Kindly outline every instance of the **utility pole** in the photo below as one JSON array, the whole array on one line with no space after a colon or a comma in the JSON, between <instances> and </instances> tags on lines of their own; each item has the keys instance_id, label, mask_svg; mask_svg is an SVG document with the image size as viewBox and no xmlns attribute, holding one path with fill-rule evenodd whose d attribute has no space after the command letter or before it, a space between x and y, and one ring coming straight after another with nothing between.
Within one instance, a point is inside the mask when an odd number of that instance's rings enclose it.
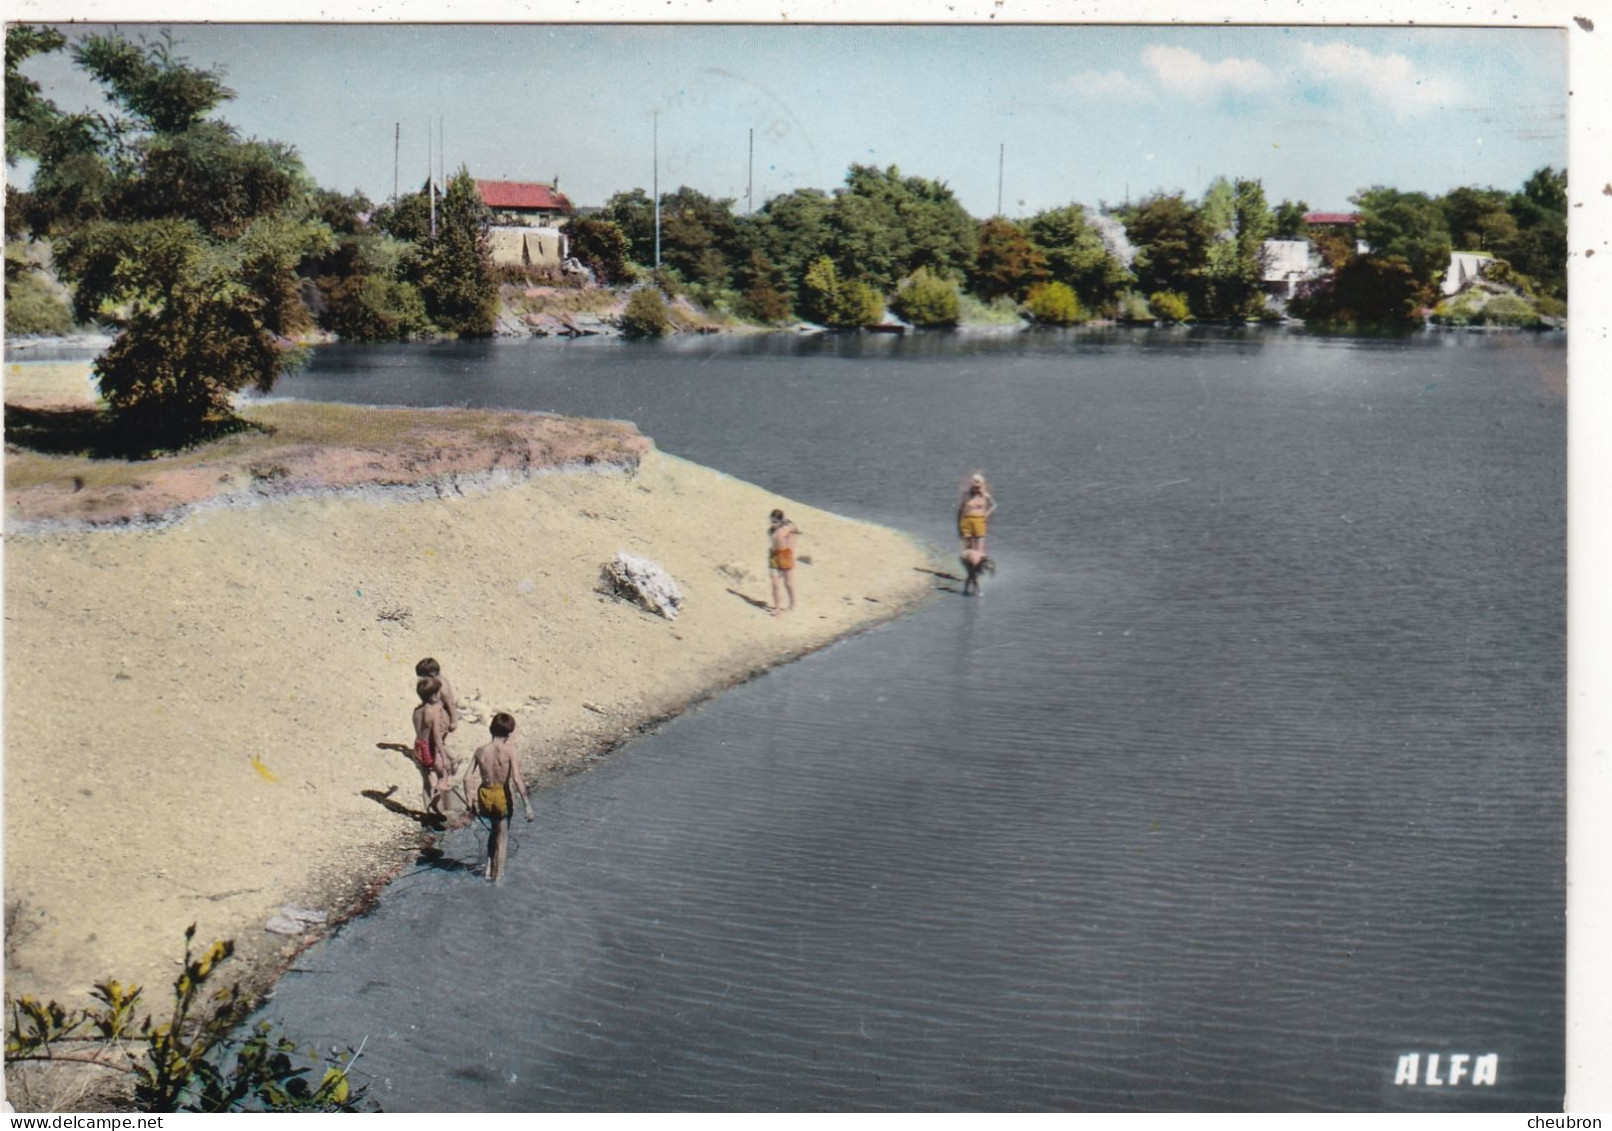
<instances>
[{"instance_id":1,"label":"utility pole","mask_svg":"<svg viewBox=\"0 0 1612 1131\"><path fill-rule=\"evenodd\" d=\"M1005 162L1005 143L1000 143L999 152L999 163L998 194L996 216L1003 217L1003 170Z\"/></svg>"},{"instance_id":2,"label":"utility pole","mask_svg":"<svg viewBox=\"0 0 1612 1131\"><path fill-rule=\"evenodd\" d=\"M657 271L661 264L661 204L658 186L658 110L654 114L653 153L653 179L652 183L654 198L654 266Z\"/></svg>"},{"instance_id":3,"label":"utility pole","mask_svg":"<svg viewBox=\"0 0 1612 1131\"><path fill-rule=\"evenodd\" d=\"M749 131L749 160L747 168L747 214L753 213L753 169L754 147L754 131L752 127Z\"/></svg>"},{"instance_id":4,"label":"utility pole","mask_svg":"<svg viewBox=\"0 0 1612 1131\"><path fill-rule=\"evenodd\" d=\"M430 235L433 240L437 237L435 181L435 170L432 152L432 127L428 117L428 189L430 204Z\"/></svg>"},{"instance_id":5,"label":"utility pole","mask_svg":"<svg viewBox=\"0 0 1612 1131\"><path fill-rule=\"evenodd\" d=\"M399 194L399 165L400 143L400 122L396 122L394 133L394 191L392 199L393 205L397 205Z\"/></svg>"}]
</instances>

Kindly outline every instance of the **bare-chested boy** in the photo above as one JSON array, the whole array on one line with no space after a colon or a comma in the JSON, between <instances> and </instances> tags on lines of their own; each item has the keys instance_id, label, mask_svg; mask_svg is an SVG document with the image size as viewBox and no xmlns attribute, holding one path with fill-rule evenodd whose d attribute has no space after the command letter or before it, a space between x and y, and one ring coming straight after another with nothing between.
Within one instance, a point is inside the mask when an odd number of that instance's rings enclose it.
<instances>
[{"instance_id":1,"label":"bare-chested boy","mask_svg":"<svg viewBox=\"0 0 1612 1131\"><path fill-rule=\"evenodd\" d=\"M465 778L467 795L473 779L481 783L475 795L476 810L490 825L486 878L495 882L502 875L507 854L507 826L512 813L511 787L521 796L527 821L534 819L526 787L512 739L516 725L512 715L499 711L490 722L491 741L477 749Z\"/></svg>"},{"instance_id":2,"label":"bare-chested boy","mask_svg":"<svg viewBox=\"0 0 1612 1131\"><path fill-rule=\"evenodd\" d=\"M416 690L421 703L412 711L415 731L414 760L422 775L426 813L446 816L443 803L455 768L446 750L446 740L449 729L447 714L441 699L441 681L433 676L418 680Z\"/></svg>"},{"instance_id":3,"label":"bare-chested boy","mask_svg":"<svg viewBox=\"0 0 1612 1131\"><path fill-rule=\"evenodd\" d=\"M996 509L996 504L982 474L974 473L959 505L957 518L959 534L963 542L963 551L976 551L982 560L986 555L985 543L989 519Z\"/></svg>"},{"instance_id":4,"label":"bare-chested boy","mask_svg":"<svg viewBox=\"0 0 1612 1131\"><path fill-rule=\"evenodd\" d=\"M433 658L428 657L419 661L414 668L418 679L431 678L439 679L441 701L447 716L449 732L457 728L460 717L454 692L446 678L442 676L439 662Z\"/></svg>"},{"instance_id":5,"label":"bare-chested boy","mask_svg":"<svg viewBox=\"0 0 1612 1131\"><path fill-rule=\"evenodd\" d=\"M795 539L799 533L798 528L785 517L781 508L771 511L769 526L769 571L772 587L772 602L771 615L776 616L781 612L781 590L787 590L789 601L788 610L793 611L795 604L795 593L793 585L793 571L795 564Z\"/></svg>"}]
</instances>

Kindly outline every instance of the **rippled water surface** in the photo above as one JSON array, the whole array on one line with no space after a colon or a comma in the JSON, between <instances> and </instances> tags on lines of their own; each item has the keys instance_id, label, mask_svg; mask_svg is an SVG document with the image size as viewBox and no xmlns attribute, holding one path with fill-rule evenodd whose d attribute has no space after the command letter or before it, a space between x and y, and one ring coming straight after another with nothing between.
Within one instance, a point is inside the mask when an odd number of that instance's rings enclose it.
<instances>
[{"instance_id":1,"label":"rippled water surface","mask_svg":"<svg viewBox=\"0 0 1612 1131\"><path fill-rule=\"evenodd\" d=\"M1559 1109L1563 1084L1565 351L1558 337L1437 335L1366 341L1277 331L1159 332L966 338L541 342L325 349L281 393L370 403L505 406L632 419L663 448L819 506L888 523L949 549L959 477L984 467L1002 504L990 537L1002 569L979 602L947 593L927 609L736 689L536 800L537 823L519 826L509 880L494 890L468 874L481 846L471 830L396 884L377 910L304 956L266 1011L302 1040L366 1045L361 1063L386 1109ZM1400 1055L1498 1054L1495 1085L1395 1085Z\"/></svg>"}]
</instances>

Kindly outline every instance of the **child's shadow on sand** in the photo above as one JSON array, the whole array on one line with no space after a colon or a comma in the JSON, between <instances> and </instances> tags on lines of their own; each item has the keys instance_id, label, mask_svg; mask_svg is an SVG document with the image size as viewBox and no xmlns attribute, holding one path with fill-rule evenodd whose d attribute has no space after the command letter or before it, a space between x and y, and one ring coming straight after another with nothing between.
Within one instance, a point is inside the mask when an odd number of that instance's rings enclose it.
<instances>
[{"instance_id":1,"label":"child's shadow on sand","mask_svg":"<svg viewBox=\"0 0 1612 1131\"><path fill-rule=\"evenodd\" d=\"M445 821L441 815L412 809L393 799L398 787L394 785L384 791L372 789L361 790L361 796L376 802L394 814L408 818L428 829L439 830L445 828ZM378 744L391 748L397 744Z\"/></svg>"},{"instance_id":2,"label":"child's shadow on sand","mask_svg":"<svg viewBox=\"0 0 1612 1131\"><path fill-rule=\"evenodd\" d=\"M751 597L733 588L726 588L728 593L739 598L754 607L766 611L770 611L771 606L768 602Z\"/></svg>"}]
</instances>

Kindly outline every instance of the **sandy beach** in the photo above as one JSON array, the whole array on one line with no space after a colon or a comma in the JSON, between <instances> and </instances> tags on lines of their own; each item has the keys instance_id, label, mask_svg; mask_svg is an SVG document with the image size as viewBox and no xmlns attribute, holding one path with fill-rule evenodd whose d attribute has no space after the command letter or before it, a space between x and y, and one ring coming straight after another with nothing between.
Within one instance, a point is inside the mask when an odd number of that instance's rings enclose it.
<instances>
[{"instance_id":1,"label":"sandy beach","mask_svg":"<svg viewBox=\"0 0 1612 1131\"><path fill-rule=\"evenodd\" d=\"M436 656L465 710L449 749L462 759L484 740L492 712L512 712L529 782L550 783L715 691L912 607L934 587L929 553L900 533L812 509L654 449L610 427L607 458L588 468L572 447L558 468L533 461L490 477L454 462L452 479L433 478L442 452L410 465L430 489L403 490L401 474L377 455L383 486L344 481L342 492L286 484L311 458L272 478L281 494L232 488L236 505L203 506L167 523L86 524L69 502L87 490L53 483L35 466L20 482L35 494L25 509L15 491L9 452L5 578L6 990L82 1004L94 982L110 976L148 986L148 1007L162 1000L191 922L201 940L236 939L236 974L261 984L318 934L275 936L263 926L285 903L328 912L333 922L363 906L386 878L415 863L421 840L419 775L406 756L417 659ZM674 622L600 593L600 567L622 550L656 561L678 581L687 599ZM801 526L798 610L769 617L765 524L770 509L781 506ZM56 403L81 386L82 367L7 367L8 402ZM37 501L54 490L74 524L52 525ZM354 410L385 431L384 410ZM205 462L185 474L227 479Z\"/></svg>"}]
</instances>

